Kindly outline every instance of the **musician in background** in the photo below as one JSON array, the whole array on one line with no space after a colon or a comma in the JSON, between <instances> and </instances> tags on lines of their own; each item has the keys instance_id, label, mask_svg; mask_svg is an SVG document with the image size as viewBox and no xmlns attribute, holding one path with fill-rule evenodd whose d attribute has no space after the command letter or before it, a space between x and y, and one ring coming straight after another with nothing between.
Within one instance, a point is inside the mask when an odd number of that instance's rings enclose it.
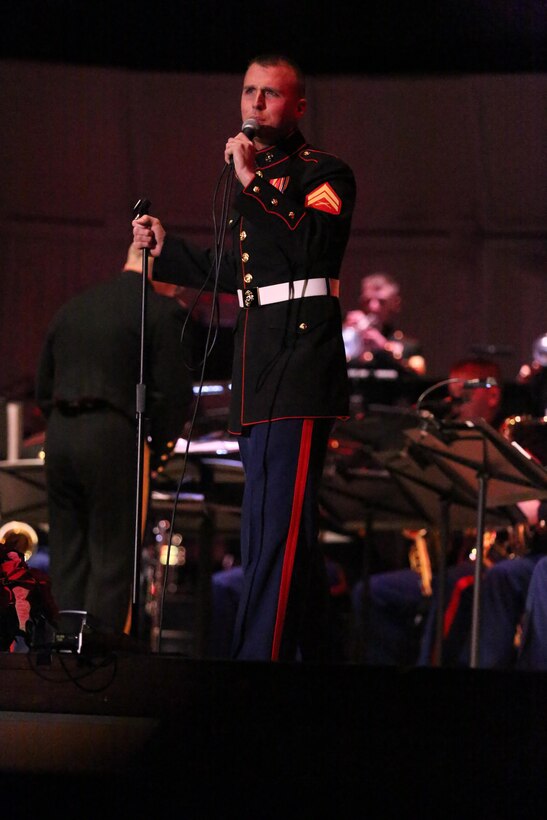
<instances>
[{"instance_id":1,"label":"musician in background","mask_svg":"<svg viewBox=\"0 0 547 820\"><path fill-rule=\"evenodd\" d=\"M528 608L537 614L547 602L547 596L538 583L539 571L529 602L527 598L536 567L547 553L547 540L545 526L546 504L538 498L515 503L515 509L521 517L522 524L498 531L496 539L485 553L480 602L478 666L482 668L513 669L520 663L530 669L541 656L542 648L537 649L538 633L532 638L535 628L530 624L526 653L521 662L519 654L523 626L529 618ZM459 568L449 568L444 625L443 666L468 666L470 662L474 561L468 561ZM524 415L505 419L499 427L502 435L520 444L538 464L547 465L546 428L541 419L532 419ZM435 661L432 651L432 623L425 627L419 662L425 665ZM524 426L524 432L519 431L519 426Z\"/></svg>"},{"instance_id":2,"label":"musician in background","mask_svg":"<svg viewBox=\"0 0 547 820\"><path fill-rule=\"evenodd\" d=\"M527 520L522 554L493 564L485 573L482 583L478 665L483 668L511 669L520 665L524 668L539 668L541 655L546 653L547 632L537 632L542 622L540 612L547 606L547 590L541 586L540 579L544 577L544 565L547 552L547 541L546 524L547 506L545 501L533 500L518 504ZM469 647L466 643L461 663L468 665Z\"/></svg>"},{"instance_id":3,"label":"musician in background","mask_svg":"<svg viewBox=\"0 0 547 820\"><path fill-rule=\"evenodd\" d=\"M142 304L142 253L130 245L123 271L75 296L59 309L48 327L37 370L35 398L47 421L45 441L45 469L49 519L50 570L53 594L60 610L82 610L93 616L106 631L130 632L131 598L135 548L135 522L137 483L137 387L140 381ZM180 304L180 290L174 286L151 282L152 262L150 259L144 346L144 385L146 389L143 430L146 436L143 470L143 511L147 506L148 475L161 471L190 414L193 398L193 379L189 365L193 350L192 326Z\"/></svg>"},{"instance_id":4,"label":"musician in background","mask_svg":"<svg viewBox=\"0 0 547 820\"><path fill-rule=\"evenodd\" d=\"M436 585L435 564L432 560L433 577L431 589L424 588L424 576L431 574L411 567L374 573L366 580L357 581L352 590L353 611L358 633L363 634L363 662L373 665L411 666L417 663L422 651L428 660L423 665L430 663L435 633L437 592ZM479 417L494 425L499 422L502 393L500 385L501 375L499 366L492 360L470 358L456 362L449 371L449 378L460 380L448 385L448 395L441 405L440 414L451 421L464 421ZM462 576L473 576L474 564L469 558L472 544L464 533L454 533L446 560L449 567L447 574L447 587L450 591ZM491 376L499 383L491 387L465 388L463 382L473 379L485 379ZM427 533L427 545L434 559L434 539ZM412 536L407 534L410 558L414 544ZM453 641L458 639L453 633L445 639Z\"/></svg>"},{"instance_id":5,"label":"musician in background","mask_svg":"<svg viewBox=\"0 0 547 820\"><path fill-rule=\"evenodd\" d=\"M547 553L547 500L538 505L536 527L536 537L543 540L543 554L534 566L530 580L526 597L524 612L520 620L521 631L520 636L520 641L517 648L516 669L547 670Z\"/></svg>"},{"instance_id":6,"label":"musician in background","mask_svg":"<svg viewBox=\"0 0 547 820\"><path fill-rule=\"evenodd\" d=\"M547 333L544 333L533 342L531 362L522 365L517 376L517 383L524 386L529 404L528 410L530 415L537 418L547 416Z\"/></svg>"},{"instance_id":7,"label":"musician in background","mask_svg":"<svg viewBox=\"0 0 547 820\"><path fill-rule=\"evenodd\" d=\"M504 560L492 566L485 575L482 583L478 665L484 668L510 669L515 668L545 668L544 659L547 659L547 633L544 629L544 614L547 610L547 587L542 586L541 580L544 576L547 551L547 501L538 498L517 503L526 523L522 528L521 548L517 557L511 560ZM529 453L536 462L547 468L547 418L524 415L508 417L502 428L503 433ZM542 381L541 369L547 372L547 359L541 364L540 337L534 345L536 352L534 374L539 377L537 385L532 382L537 412L541 409L539 385ZM462 662L467 662L468 646Z\"/></svg>"},{"instance_id":8,"label":"musician in background","mask_svg":"<svg viewBox=\"0 0 547 820\"><path fill-rule=\"evenodd\" d=\"M518 563L504 563L488 574L483 584L480 640L479 647L479 665L485 667L547 670L547 501L536 499L519 505L526 516L527 552ZM517 376L517 383L525 387L527 404L526 415L508 417L504 426L506 435L533 455L538 462L547 468L547 332L536 338L533 344L531 361L522 365Z\"/></svg>"},{"instance_id":9,"label":"musician in background","mask_svg":"<svg viewBox=\"0 0 547 820\"><path fill-rule=\"evenodd\" d=\"M547 511L545 502L537 498L516 503L524 522L518 529L518 539L505 556L501 550L501 559L486 561L481 589L478 654L478 666L482 668L510 669L519 668L544 668L543 659L547 657L546 636L542 614L547 608L547 594L541 583L544 573L547 544L545 521ZM543 336L534 341L532 365L520 368L517 381L530 389L523 414L506 419L501 426L501 432L528 452L537 463L547 466L547 425L543 416L546 401L547 337ZM459 582L469 581L459 595L447 601L447 609L453 613L459 639L450 654L443 653L443 665L468 666L470 661L471 625L471 599L474 580L470 577ZM430 661L430 648L425 640L420 658L426 663ZM529 411L540 414L540 418L532 416Z\"/></svg>"},{"instance_id":10,"label":"musician in background","mask_svg":"<svg viewBox=\"0 0 547 820\"><path fill-rule=\"evenodd\" d=\"M426 376L426 363L420 342L416 339L405 335L397 326L396 322L402 306L400 286L396 279L388 273L378 272L366 276L362 278L359 309L349 311L346 315L343 326L343 332L347 359L351 366L359 366L373 370L395 370L400 374Z\"/></svg>"}]
</instances>

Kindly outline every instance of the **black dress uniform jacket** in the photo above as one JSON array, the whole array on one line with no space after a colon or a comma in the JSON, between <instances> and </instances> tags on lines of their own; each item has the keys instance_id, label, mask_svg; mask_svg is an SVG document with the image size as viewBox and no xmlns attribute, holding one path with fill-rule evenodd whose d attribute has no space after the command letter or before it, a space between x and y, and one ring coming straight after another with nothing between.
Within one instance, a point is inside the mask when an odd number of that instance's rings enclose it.
<instances>
[{"instance_id":1,"label":"black dress uniform jacket","mask_svg":"<svg viewBox=\"0 0 547 820\"><path fill-rule=\"evenodd\" d=\"M349 237L356 192L354 175L349 166L337 157L309 145L297 129L278 145L256 152L257 172L251 184L244 188L237 183L229 224L232 230L232 248L225 252L219 267L218 290L238 294L241 307L235 327L232 390L229 431L238 435L245 425L286 418L346 418L349 411L349 391L340 306L336 293L343 257ZM208 276L207 289L213 289L214 252L205 251L182 239L168 236L154 266L154 278L201 288ZM290 295L293 283L324 279L332 294L291 298L268 304L261 303L261 287L286 283Z\"/></svg>"},{"instance_id":2,"label":"black dress uniform jacket","mask_svg":"<svg viewBox=\"0 0 547 820\"><path fill-rule=\"evenodd\" d=\"M140 360L142 301L142 276L132 271L126 271L77 295L60 308L49 326L37 369L36 401L47 419L55 406L74 407L104 403L109 408L124 415L136 426L136 386L140 379ZM181 338L187 314L174 299L156 293L147 284L146 305L146 327L144 351L144 381L146 388L145 423L151 449L151 468L156 469L170 453L188 418L193 398L191 377L185 357L190 358L193 343L189 326L184 351L181 346Z\"/></svg>"},{"instance_id":3,"label":"black dress uniform jacket","mask_svg":"<svg viewBox=\"0 0 547 820\"><path fill-rule=\"evenodd\" d=\"M132 585L135 544L135 503L137 487L137 385L140 379L142 275L129 271L84 291L62 306L49 326L37 371L36 400L47 418L45 471L48 501L50 562L53 595L60 609L86 610L106 628L119 632L126 630ZM145 419L150 448L150 462L142 473L147 487L148 469L161 467L190 414L194 386L184 359L191 337L187 335L181 348L181 334L187 314L173 299L154 292L148 282L144 347ZM147 493L142 495L147 509Z\"/></svg>"}]
</instances>

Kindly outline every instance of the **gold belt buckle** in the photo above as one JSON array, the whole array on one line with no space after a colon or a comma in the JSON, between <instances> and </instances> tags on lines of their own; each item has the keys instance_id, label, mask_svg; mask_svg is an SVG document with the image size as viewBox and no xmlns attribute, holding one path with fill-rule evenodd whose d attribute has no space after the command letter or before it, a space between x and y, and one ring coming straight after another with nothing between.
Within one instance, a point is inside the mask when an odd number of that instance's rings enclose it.
<instances>
[{"instance_id":1,"label":"gold belt buckle","mask_svg":"<svg viewBox=\"0 0 547 820\"><path fill-rule=\"evenodd\" d=\"M248 288L244 290L243 295L243 300L244 308L247 309L258 306L259 305L258 292L258 288Z\"/></svg>"}]
</instances>

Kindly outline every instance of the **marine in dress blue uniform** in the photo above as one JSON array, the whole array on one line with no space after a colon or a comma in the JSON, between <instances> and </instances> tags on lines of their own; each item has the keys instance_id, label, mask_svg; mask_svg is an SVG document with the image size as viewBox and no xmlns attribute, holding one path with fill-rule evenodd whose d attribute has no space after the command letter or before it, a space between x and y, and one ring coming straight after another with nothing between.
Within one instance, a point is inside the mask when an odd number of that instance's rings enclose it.
<instances>
[{"instance_id":1,"label":"marine in dress blue uniform","mask_svg":"<svg viewBox=\"0 0 547 820\"><path fill-rule=\"evenodd\" d=\"M321 641L311 638L309 600L313 596L317 630L323 617L316 590L324 590L324 604L329 599L324 562L318 544L318 493L330 430L335 419L349 416L349 389L339 301L339 275L349 235L356 192L354 173L343 160L309 144L294 122L292 127L271 145L260 145L253 155L254 171L248 183L237 182L229 223L232 233L231 248L225 252L219 266L219 290L237 294L240 306L235 328L229 431L238 437L245 477L241 522L241 551L244 580L234 635L233 658L246 660L292 660L299 657L319 658ZM201 288L214 264L215 249L203 250L179 237L165 236L154 266L155 279ZM249 84L256 103L251 112L242 101L242 115L256 114L260 126L269 93L277 93L276 80L294 76L285 61L252 62L244 79L243 101ZM156 218L145 217L133 223L136 243L153 250L157 229ZM229 152L237 141L249 144L246 137L239 135L227 143ZM234 151L234 168L238 173L238 159Z\"/></svg>"}]
</instances>

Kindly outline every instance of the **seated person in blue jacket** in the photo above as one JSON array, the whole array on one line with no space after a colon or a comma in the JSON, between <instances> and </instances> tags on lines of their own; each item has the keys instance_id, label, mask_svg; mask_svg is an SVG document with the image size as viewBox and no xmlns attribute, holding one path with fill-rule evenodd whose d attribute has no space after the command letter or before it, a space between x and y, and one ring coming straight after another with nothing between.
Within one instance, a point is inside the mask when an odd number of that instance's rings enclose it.
<instances>
[{"instance_id":1,"label":"seated person in blue jacket","mask_svg":"<svg viewBox=\"0 0 547 820\"><path fill-rule=\"evenodd\" d=\"M544 577L547 548L547 535L545 525L547 514L547 502L538 500L519 504L528 518L527 534L524 553L516 557L493 564L486 573L482 582L478 666L485 668L512 669L519 665L524 668L541 668L542 658L547 657L547 652L543 645L547 640L547 634L544 630L541 613L547 609L547 586L541 587L540 579ZM466 663L468 656L468 641L462 660ZM522 632L526 623L526 640Z\"/></svg>"},{"instance_id":2,"label":"seated person in blue jacket","mask_svg":"<svg viewBox=\"0 0 547 820\"><path fill-rule=\"evenodd\" d=\"M537 567L547 553L547 539L545 530L546 502L538 498L516 503L525 522L513 528L512 541L507 551L493 550L494 560L486 561L481 586L478 646L478 666L482 668L512 669L517 666L541 668L542 649L538 640L546 637L538 629L544 593L539 583L542 573ZM469 666L470 656L474 567L470 567L469 573L458 578L446 601L444 631L452 640L447 652L443 650L443 665ZM546 419L518 416L508 418L502 426L501 432L528 452L537 464L547 465L547 426ZM432 662L431 637L432 625L428 624L425 629L420 661L426 664ZM522 629L528 621L527 640L522 640ZM535 575L534 588L529 592ZM532 618L527 609L536 613Z\"/></svg>"},{"instance_id":3,"label":"seated person in blue jacket","mask_svg":"<svg viewBox=\"0 0 547 820\"><path fill-rule=\"evenodd\" d=\"M516 652L516 669L547 670L547 555L543 554L537 562L532 572L526 598L524 612L520 624L521 629L520 640ZM544 501L538 512L538 537L546 538L547 505Z\"/></svg>"}]
</instances>

